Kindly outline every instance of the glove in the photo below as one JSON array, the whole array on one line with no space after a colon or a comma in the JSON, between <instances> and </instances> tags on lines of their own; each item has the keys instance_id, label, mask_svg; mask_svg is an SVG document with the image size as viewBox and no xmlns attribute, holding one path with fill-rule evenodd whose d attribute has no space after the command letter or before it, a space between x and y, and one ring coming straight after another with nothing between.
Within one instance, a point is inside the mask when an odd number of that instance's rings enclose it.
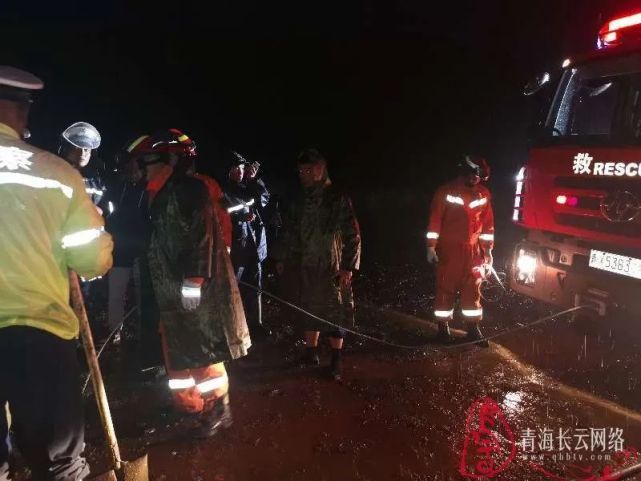
<instances>
[{"instance_id":1,"label":"glove","mask_svg":"<svg viewBox=\"0 0 641 481\"><path fill-rule=\"evenodd\" d=\"M428 247L427 250L427 259L428 263L433 264L438 263L439 259L435 247Z\"/></svg>"},{"instance_id":2,"label":"glove","mask_svg":"<svg viewBox=\"0 0 641 481\"><path fill-rule=\"evenodd\" d=\"M181 299L183 308L188 311L193 311L197 309L200 304L201 298L201 290L204 279L200 278L190 278L184 280L181 289Z\"/></svg>"}]
</instances>

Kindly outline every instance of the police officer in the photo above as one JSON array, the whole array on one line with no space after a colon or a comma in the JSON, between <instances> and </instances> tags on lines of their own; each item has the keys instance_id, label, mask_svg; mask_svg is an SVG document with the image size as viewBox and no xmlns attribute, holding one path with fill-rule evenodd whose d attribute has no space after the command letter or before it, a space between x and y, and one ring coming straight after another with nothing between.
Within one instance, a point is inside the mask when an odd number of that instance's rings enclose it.
<instances>
[{"instance_id":1,"label":"police officer","mask_svg":"<svg viewBox=\"0 0 641 481\"><path fill-rule=\"evenodd\" d=\"M43 82L31 74L11 67L0 66L0 204L2 211L0 218L0 384L0 406L9 403L17 446L31 469L34 481L72 481L84 479L89 470L82 454L84 442L84 426L79 368L76 353L79 324L69 303L68 269L74 270L83 277L90 278L104 274L112 264L112 240L103 228L103 220L86 194L82 176L61 158L32 146L22 140L27 124L32 93L43 88ZM8 455L6 443L0 442L0 481L8 480ZM0 440L5 441L7 434L7 419L3 409L0 413Z\"/></svg>"},{"instance_id":2,"label":"police officer","mask_svg":"<svg viewBox=\"0 0 641 481\"><path fill-rule=\"evenodd\" d=\"M83 176L85 184L85 190L102 214L107 215L113 211L113 203L108 202L106 196L106 188L103 180L98 168L94 167L90 169L89 165L92 155L92 151L98 149L101 143L101 136L97 129L92 125L86 122L75 122L65 129L62 133L58 150L58 154L80 172Z\"/></svg>"},{"instance_id":3,"label":"police officer","mask_svg":"<svg viewBox=\"0 0 641 481\"><path fill-rule=\"evenodd\" d=\"M81 173L85 186L85 190L101 215L108 216L113 209L113 203L107 201L106 188L97 168L89 168L92 151L98 148L101 142L100 134L94 126L85 122L77 122L72 124L61 133L58 154L60 156ZM87 310L92 313L96 309L97 294L104 286L100 280L96 282L87 282L84 278L81 283L82 292L85 299Z\"/></svg>"}]
</instances>

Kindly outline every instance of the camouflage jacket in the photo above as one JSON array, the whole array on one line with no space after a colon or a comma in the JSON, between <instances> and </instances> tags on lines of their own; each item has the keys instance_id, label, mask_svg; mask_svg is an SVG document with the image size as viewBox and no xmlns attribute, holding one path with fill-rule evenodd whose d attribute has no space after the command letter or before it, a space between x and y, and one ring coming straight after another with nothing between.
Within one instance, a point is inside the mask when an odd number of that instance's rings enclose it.
<instances>
[{"instance_id":1,"label":"camouflage jacket","mask_svg":"<svg viewBox=\"0 0 641 481\"><path fill-rule=\"evenodd\" d=\"M349 197L339 191L328 181L305 190L291 206L283 224L282 234L274 250L274 260L285 262L289 268L314 267L333 273L343 270L357 271L360 265L361 245L360 229Z\"/></svg>"},{"instance_id":2,"label":"camouflage jacket","mask_svg":"<svg viewBox=\"0 0 641 481\"><path fill-rule=\"evenodd\" d=\"M152 235L148 255L153 285L160 313L160 321L168 342L171 368L179 370L199 367L244 356L251 344L236 280L223 236L223 221L219 219L220 209L215 207L209 182L215 187L213 179L205 180L191 176L172 176L156 195L151 206ZM201 303L195 311L187 311L182 308L181 297L181 288L183 280L190 277L204 277L206 281L203 287Z\"/></svg>"}]
</instances>

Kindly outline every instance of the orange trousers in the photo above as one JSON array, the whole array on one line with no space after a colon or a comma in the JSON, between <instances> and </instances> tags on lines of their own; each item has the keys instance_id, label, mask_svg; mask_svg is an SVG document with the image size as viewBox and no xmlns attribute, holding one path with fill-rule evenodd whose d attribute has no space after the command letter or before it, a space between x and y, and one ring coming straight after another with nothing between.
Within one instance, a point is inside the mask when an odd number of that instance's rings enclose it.
<instances>
[{"instance_id":1,"label":"orange trousers","mask_svg":"<svg viewBox=\"0 0 641 481\"><path fill-rule=\"evenodd\" d=\"M228 379L224 363L218 363L198 368L183 370L171 369L169 351L164 330L161 322L160 329L160 334L166 369L169 380L169 385L176 410L187 413L200 413L208 411L214 407L216 400L226 395L229 387Z\"/></svg>"},{"instance_id":2,"label":"orange trousers","mask_svg":"<svg viewBox=\"0 0 641 481\"><path fill-rule=\"evenodd\" d=\"M436 295L434 309L434 316L437 321L446 322L453 318L456 297L460 293L460 302L463 319L467 322L479 322L482 318L482 311L480 291L481 278L474 274L474 267L483 264L479 246L459 243L438 243L437 252L439 259L437 266L437 276Z\"/></svg>"}]
</instances>

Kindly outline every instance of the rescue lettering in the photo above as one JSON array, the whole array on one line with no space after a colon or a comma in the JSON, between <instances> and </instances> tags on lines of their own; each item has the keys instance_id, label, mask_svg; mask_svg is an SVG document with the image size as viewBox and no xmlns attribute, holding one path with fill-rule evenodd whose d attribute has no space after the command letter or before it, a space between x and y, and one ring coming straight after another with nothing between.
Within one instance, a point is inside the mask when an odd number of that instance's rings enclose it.
<instances>
[{"instance_id":1,"label":"rescue lettering","mask_svg":"<svg viewBox=\"0 0 641 481\"><path fill-rule=\"evenodd\" d=\"M575 175L585 175L615 177L637 177L641 176L641 162L633 162L629 163L623 162L593 162L593 157L588 153L580 153L575 156L573 160L573 164L572 168Z\"/></svg>"},{"instance_id":2,"label":"rescue lettering","mask_svg":"<svg viewBox=\"0 0 641 481\"><path fill-rule=\"evenodd\" d=\"M637 163L611 162L595 162L592 175L597 176L613 176L622 177L624 176L631 177L641 176L641 164Z\"/></svg>"}]
</instances>

